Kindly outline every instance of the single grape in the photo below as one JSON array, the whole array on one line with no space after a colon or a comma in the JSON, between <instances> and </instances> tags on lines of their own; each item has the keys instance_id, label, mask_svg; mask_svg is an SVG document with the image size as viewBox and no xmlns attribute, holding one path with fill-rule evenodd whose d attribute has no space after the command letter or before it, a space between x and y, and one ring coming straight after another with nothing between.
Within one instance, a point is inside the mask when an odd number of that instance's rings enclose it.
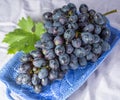
<instances>
[{"instance_id":1,"label":"single grape","mask_svg":"<svg viewBox=\"0 0 120 100\"><path fill-rule=\"evenodd\" d=\"M35 58L33 61L33 65L38 68L39 68L46 65L46 61L42 58Z\"/></svg>"},{"instance_id":2,"label":"single grape","mask_svg":"<svg viewBox=\"0 0 120 100\"><path fill-rule=\"evenodd\" d=\"M81 57L83 58L79 58L79 64L82 66L86 66L87 65L87 61L85 57Z\"/></svg>"},{"instance_id":3,"label":"single grape","mask_svg":"<svg viewBox=\"0 0 120 100\"><path fill-rule=\"evenodd\" d=\"M65 74L66 73L61 71L57 74L59 74L58 77L59 79L63 79L63 78Z\"/></svg>"},{"instance_id":4,"label":"single grape","mask_svg":"<svg viewBox=\"0 0 120 100\"><path fill-rule=\"evenodd\" d=\"M48 30L50 28L53 26L53 23L50 19L49 21L45 21L44 24L44 28Z\"/></svg>"},{"instance_id":5,"label":"single grape","mask_svg":"<svg viewBox=\"0 0 120 100\"><path fill-rule=\"evenodd\" d=\"M92 48L92 46L88 44L89 45L85 45L84 48L86 52L86 55L89 54Z\"/></svg>"},{"instance_id":6,"label":"single grape","mask_svg":"<svg viewBox=\"0 0 120 100\"><path fill-rule=\"evenodd\" d=\"M62 25L68 22L66 21L68 20L65 16L61 16L59 19L59 21Z\"/></svg>"},{"instance_id":7,"label":"single grape","mask_svg":"<svg viewBox=\"0 0 120 100\"><path fill-rule=\"evenodd\" d=\"M54 39L54 44L57 45L63 44L64 41L62 37L60 36L56 36Z\"/></svg>"},{"instance_id":8,"label":"single grape","mask_svg":"<svg viewBox=\"0 0 120 100\"><path fill-rule=\"evenodd\" d=\"M55 48L55 52L57 56L62 55L65 53L65 49L63 45L57 45Z\"/></svg>"},{"instance_id":9,"label":"single grape","mask_svg":"<svg viewBox=\"0 0 120 100\"><path fill-rule=\"evenodd\" d=\"M42 89L41 85L35 85L34 90L36 93L40 93Z\"/></svg>"},{"instance_id":10,"label":"single grape","mask_svg":"<svg viewBox=\"0 0 120 100\"><path fill-rule=\"evenodd\" d=\"M91 51L90 53L86 55L86 57L87 61L93 60L91 59L93 58L95 54L94 55Z\"/></svg>"},{"instance_id":11,"label":"single grape","mask_svg":"<svg viewBox=\"0 0 120 100\"><path fill-rule=\"evenodd\" d=\"M19 68L18 71L20 73L28 73L32 67L31 63L22 63Z\"/></svg>"},{"instance_id":12,"label":"single grape","mask_svg":"<svg viewBox=\"0 0 120 100\"><path fill-rule=\"evenodd\" d=\"M74 51L75 56L79 57L80 58L85 56L86 54L86 52L84 48L80 47L81 48L76 48Z\"/></svg>"},{"instance_id":13,"label":"single grape","mask_svg":"<svg viewBox=\"0 0 120 100\"><path fill-rule=\"evenodd\" d=\"M33 58L32 57L30 54L24 54L21 58L21 62L27 62L32 61Z\"/></svg>"},{"instance_id":14,"label":"single grape","mask_svg":"<svg viewBox=\"0 0 120 100\"><path fill-rule=\"evenodd\" d=\"M49 60L49 67L56 70L59 68L59 63L57 59L53 59L55 60Z\"/></svg>"},{"instance_id":15,"label":"single grape","mask_svg":"<svg viewBox=\"0 0 120 100\"><path fill-rule=\"evenodd\" d=\"M101 25L106 24L106 20L104 16L100 13L96 13L94 16L94 20L96 24Z\"/></svg>"},{"instance_id":16,"label":"single grape","mask_svg":"<svg viewBox=\"0 0 120 100\"><path fill-rule=\"evenodd\" d=\"M53 41L47 41L49 42L45 42L41 44L42 50L43 48L46 49L50 49L54 48L54 44Z\"/></svg>"},{"instance_id":17,"label":"single grape","mask_svg":"<svg viewBox=\"0 0 120 100\"><path fill-rule=\"evenodd\" d=\"M59 27L63 25L59 22L59 21L55 21L53 24L54 27Z\"/></svg>"},{"instance_id":18,"label":"single grape","mask_svg":"<svg viewBox=\"0 0 120 100\"><path fill-rule=\"evenodd\" d=\"M60 9L56 11L55 10L53 16L52 17L54 21L58 21L59 19L63 14L63 11L62 13L61 9Z\"/></svg>"},{"instance_id":19,"label":"single grape","mask_svg":"<svg viewBox=\"0 0 120 100\"><path fill-rule=\"evenodd\" d=\"M53 39L51 35L50 34L46 32L47 33L44 33L41 37L41 42L44 43L42 42L47 42Z\"/></svg>"},{"instance_id":20,"label":"single grape","mask_svg":"<svg viewBox=\"0 0 120 100\"><path fill-rule=\"evenodd\" d=\"M96 34L100 34L102 30L101 26L99 25L95 25L95 27L94 31Z\"/></svg>"},{"instance_id":21,"label":"single grape","mask_svg":"<svg viewBox=\"0 0 120 100\"><path fill-rule=\"evenodd\" d=\"M91 33L87 32L82 32L81 35L81 37L84 43L86 44L90 44L94 43L94 37Z\"/></svg>"},{"instance_id":22,"label":"single grape","mask_svg":"<svg viewBox=\"0 0 120 100\"><path fill-rule=\"evenodd\" d=\"M108 42L104 41L101 43L102 49L102 51L108 51L110 48L110 44Z\"/></svg>"},{"instance_id":23,"label":"single grape","mask_svg":"<svg viewBox=\"0 0 120 100\"><path fill-rule=\"evenodd\" d=\"M69 68L69 66L67 65L63 65L65 66L60 66L61 70L63 71L67 71Z\"/></svg>"},{"instance_id":24,"label":"single grape","mask_svg":"<svg viewBox=\"0 0 120 100\"><path fill-rule=\"evenodd\" d=\"M92 9L91 8L88 12L91 17L93 17L95 15L96 11Z\"/></svg>"},{"instance_id":25,"label":"single grape","mask_svg":"<svg viewBox=\"0 0 120 100\"><path fill-rule=\"evenodd\" d=\"M40 40L36 42L34 46L36 48L41 49L42 47L42 45L40 44L42 44Z\"/></svg>"},{"instance_id":26,"label":"single grape","mask_svg":"<svg viewBox=\"0 0 120 100\"><path fill-rule=\"evenodd\" d=\"M41 82L42 86L46 86L47 85L49 81L48 78L45 78L41 80Z\"/></svg>"},{"instance_id":27,"label":"single grape","mask_svg":"<svg viewBox=\"0 0 120 100\"><path fill-rule=\"evenodd\" d=\"M67 5L64 5L61 9L64 13L68 13L70 9Z\"/></svg>"},{"instance_id":28,"label":"single grape","mask_svg":"<svg viewBox=\"0 0 120 100\"><path fill-rule=\"evenodd\" d=\"M72 45L70 44L66 44L66 53L71 54L72 53L74 49Z\"/></svg>"},{"instance_id":29,"label":"single grape","mask_svg":"<svg viewBox=\"0 0 120 100\"><path fill-rule=\"evenodd\" d=\"M43 14L43 19L46 20L52 20L52 13L51 12L47 12Z\"/></svg>"},{"instance_id":30,"label":"single grape","mask_svg":"<svg viewBox=\"0 0 120 100\"><path fill-rule=\"evenodd\" d=\"M35 85L39 85L41 81L38 77L38 75L37 74L33 74L32 79L32 84Z\"/></svg>"},{"instance_id":31,"label":"single grape","mask_svg":"<svg viewBox=\"0 0 120 100\"><path fill-rule=\"evenodd\" d=\"M51 81L57 79L58 77L58 71L54 70L51 70L48 77L50 81L51 79Z\"/></svg>"},{"instance_id":32,"label":"single grape","mask_svg":"<svg viewBox=\"0 0 120 100\"><path fill-rule=\"evenodd\" d=\"M100 42L100 38L99 35L95 34L94 37L94 43L96 43Z\"/></svg>"},{"instance_id":33,"label":"single grape","mask_svg":"<svg viewBox=\"0 0 120 100\"><path fill-rule=\"evenodd\" d=\"M108 28L104 28L102 31L101 35L100 33L101 38L107 41L110 39L111 33L110 29Z\"/></svg>"},{"instance_id":34,"label":"single grape","mask_svg":"<svg viewBox=\"0 0 120 100\"><path fill-rule=\"evenodd\" d=\"M72 12L72 14L75 14L77 12L77 9L76 6L73 3L69 3L67 6L69 7L70 10L69 11ZM70 14L70 15L72 15Z\"/></svg>"},{"instance_id":35,"label":"single grape","mask_svg":"<svg viewBox=\"0 0 120 100\"><path fill-rule=\"evenodd\" d=\"M22 84L22 80L24 75L22 72L20 75L19 73L17 77L16 78L16 83L18 84Z\"/></svg>"},{"instance_id":36,"label":"single grape","mask_svg":"<svg viewBox=\"0 0 120 100\"><path fill-rule=\"evenodd\" d=\"M80 38L76 38L78 39L73 39L72 42L72 46L76 48L80 48L81 44L81 42Z\"/></svg>"},{"instance_id":37,"label":"single grape","mask_svg":"<svg viewBox=\"0 0 120 100\"><path fill-rule=\"evenodd\" d=\"M99 43L95 43L97 44L93 44L92 52L96 54L101 54L102 52L102 48Z\"/></svg>"},{"instance_id":38,"label":"single grape","mask_svg":"<svg viewBox=\"0 0 120 100\"><path fill-rule=\"evenodd\" d=\"M70 21L68 22L76 23L78 19L78 16L77 15L73 15L71 16L70 16L68 20Z\"/></svg>"},{"instance_id":39,"label":"single grape","mask_svg":"<svg viewBox=\"0 0 120 100\"><path fill-rule=\"evenodd\" d=\"M92 32L94 29L94 25L93 24L89 24L83 28L83 31L88 32Z\"/></svg>"},{"instance_id":40,"label":"single grape","mask_svg":"<svg viewBox=\"0 0 120 100\"><path fill-rule=\"evenodd\" d=\"M98 58L98 55L94 54L93 55L93 56L91 60L92 62L96 62Z\"/></svg>"},{"instance_id":41,"label":"single grape","mask_svg":"<svg viewBox=\"0 0 120 100\"><path fill-rule=\"evenodd\" d=\"M47 68L41 68L38 74L39 79L43 79L47 77L48 76L48 72Z\"/></svg>"},{"instance_id":42,"label":"single grape","mask_svg":"<svg viewBox=\"0 0 120 100\"><path fill-rule=\"evenodd\" d=\"M79 9L80 13L87 13L88 11L88 6L85 4L81 4Z\"/></svg>"},{"instance_id":43,"label":"single grape","mask_svg":"<svg viewBox=\"0 0 120 100\"><path fill-rule=\"evenodd\" d=\"M75 70L76 69L79 67L78 58L73 54L71 54L70 58L71 60L69 65L71 69Z\"/></svg>"},{"instance_id":44,"label":"single grape","mask_svg":"<svg viewBox=\"0 0 120 100\"><path fill-rule=\"evenodd\" d=\"M63 54L65 55L60 55L59 58L60 64L63 65L68 65L70 61L70 58L68 54Z\"/></svg>"},{"instance_id":45,"label":"single grape","mask_svg":"<svg viewBox=\"0 0 120 100\"><path fill-rule=\"evenodd\" d=\"M64 38L66 41L70 41L74 38L75 34L75 31L72 29L67 29L64 34Z\"/></svg>"},{"instance_id":46,"label":"single grape","mask_svg":"<svg viewBox=\"0 0 120 100\"><path fill-rule=\"evenodd\" d=\"M54 49L47 50L47 53L45 54L45 58L48 60L54 59L55 57L56 56L54 51L52 50Z\"/></svg>"},{"instance_id":47,"label":"single grape","mask_svg":"<svg viewBox=\"0 0 120 100\"><path fill-rule=\"evenodd\" d=\"M87 21L88 21L89 15L90 14L86 13L84 14L79 14L79 18L78 19L80 23L82 22L83 23Z\"/></svg>"},{"instance_id":48,"label":"single grape","mask_svg":"<svg viewBox=\"0 0 120 100\"><path fill-rule=\"evenodd\" d=\"M31 79L30 75L26 74L23 74L22 80L22 84L28 84L31 80Z\"/></svg>"},{"instance_id":49,"label":"single grape","mask_svg":"<svg viewBox=\"0 0 120 100\"><path fill-rule=\"evenodd\" d=\"M43 56L42 52L41 51L37 49L38 50L34 50L30 52L30 55L34 58L42 58Z\"/></svg>"},{"instance_id":50,"label":"single grape","mask_svg":"<svg viewBox=\"0 0 120 100\"><path fill-rule=\"evenodd\" d=\"M72 29L77 30L78 28L78 24L76 23L71 23L73 22L70 23L67 25L68 29Z\"/></svg>"}]
</instances>

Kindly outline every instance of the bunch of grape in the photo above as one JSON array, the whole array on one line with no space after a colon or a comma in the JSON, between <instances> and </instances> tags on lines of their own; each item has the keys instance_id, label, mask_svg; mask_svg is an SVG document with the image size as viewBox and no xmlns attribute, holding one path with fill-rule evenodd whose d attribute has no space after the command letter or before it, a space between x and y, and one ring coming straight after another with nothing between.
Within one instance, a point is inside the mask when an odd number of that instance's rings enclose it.
<instances>
[{"instance_id":1,"label":"bunch of grape","mask_svg":"<svg viewBox=\"0 0 120 100\"><path fill-rule=\"evenodd\" d=\"M65 5L61 8L56 9L52 12L47 12L43 14L44 26L46 30L46 33L45 33L41 36L39 41L36 42L35 46L36 50L32 51L28 54L25 54L21 59L22 64L20 65L19 70L18 68L19 73L15 81L19 84L25 84L29 85L33 87L36 93L40 92L43 86L45 86L49 83L56 79L62 79L65 74L67 70L71 69L75 70L79 67L86 66L88 62L96 62L96 61L101 55L101 54L110 49L110 45L108 42L111 34L110 30L106 27L106 18L103 14L99 13L92 9L89 10L87 5L85 4L81 4L79 8L79 12L78 13L76 6L72 3L67 4L69 5Z\"/></svg>"}]
</instances>

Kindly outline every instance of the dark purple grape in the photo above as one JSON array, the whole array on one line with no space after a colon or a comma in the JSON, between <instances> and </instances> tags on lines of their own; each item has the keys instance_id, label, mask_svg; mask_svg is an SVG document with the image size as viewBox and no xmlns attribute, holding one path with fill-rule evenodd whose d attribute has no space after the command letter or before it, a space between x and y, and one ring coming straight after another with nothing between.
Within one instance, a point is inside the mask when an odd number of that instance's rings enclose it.
<instances>
[{"instance_id":1,"label":"dark purple grape","mask_svg":"<svg viewBox=\"0 0 120 100\"><path fill-rule=\"evenodd\" d=\"M57 56L63 55L65 53L65 49L63 45L57 45L55 48L55 52Z\"/></svg>"},{"instance_id":2,"label":"dark purple grape","mask_svg":"<svg viewBox=\"0 0 120 100\"><path fill-rule=\"evenodd\" d=\"M72 42L73 47L78 48L80 48L81 44L81 42L80 38L76 38L78 39L73 39Z\"/></svg>"},{"instance_id":3,"label":"dark purple grape","mask_svg":"<svg viewBox=\"0 0 120 100\"><path fill-rule=\"evenodd\" d=\"M26 74L23 74L22 80L22 84L28 84L31 80L31 79L30 75Z\"/></svg>"},{"instance_id":4,"label":"dark purple grape","mask_svg":"<svg viewBox=\"0 0 120 100\"><path fill-rule=\"evenodd\" d=\"M48 78L45 78L41 80L41 82L42 86L46 86L49 82Z\"/></svg>"},{"instance_id":5,"label":"dark purple grape","mask_svg":"<svg viewBox=\"0 0 120 100\"><path fill-rule=\"evenodd\" d=\"M96 43L97 44L93 44L92 52L96 54L101 54L102 52L102 46L101 48L100 44Z\"/></svg>"},{"instance_id":6,"label":"dark purple grape","mask_svg":"<svg viewBox=\"0 0 120 100\"><path fill-rule=\"evenodd\" d=\"M78 24L76 23L70 23L67 25L68 29L70 29L77 30L78 28Z\"/></svg>"},{"instance_id":7,"label":"dark purple grape","mask_svg":"<svg viewBox=\"0 0 120 100\"><path fill-rule=\"evenodd\" d=\"M61 9L57 9L59 10L54 11L54 13L52 17L54 21L58 21L61 16L63 15L63 13Z\"/></svg>"},{"instance_id":8,"label":"dark purple grape","mask_svg":"<svg viewBox=\"0 0 120 100\"><path fill-rule=\"evenodd\" d=\"M93 59L91 58L93 58L95 54L91 52L90 53L86 55L86 59L89 61Z\"/></svg>"},{"instance_id":9,"label":"dark purple grape","mask_svg":"<svg viewBox=\"0 0 120 100\"><path fill-rule=\"evenodd\" d=\"M48 76L48 72L47 68L41 68L38 74L39 79L43 79L47 77Z\"/></svg>"},{"instance_id":10,"label":"dark purple grape","mask_svg":"<svg viewBox=\"0 0 120 100\"><path fill-rule=\"evenodd\" d=\"M34 50L30 52L30 55L34 58L42 58L43 56L42 52L39 50Z\"/></svg>"},{"instance_id":11,"label":"dark purple grape","mask_svg":"<svg viewBox=\"0 0 120 100\"><path fill-rule=\"evenodd\" d=\"M67 23L67 18L63 16L62 15L59 19L59 21L62 25L63 24Z\"/></svg>"},{"instance_id":12,"label":"dark purple grape","mask_svg":"<svg viewBox=\"0 0 120 100\"><path fill-rule=\"evenodd\" d=\"M102 30L101 26L99 25L95 25L95 30L93 31L97 34L100 34Z\"/></svg>"},{"instance_id":13,"label":"dark purple grape","mask_svg":"<svg viewBox=\"0 0 120 100\"><path fill-rule=\"evenodd\" d=\"M41 49L42 47L42 45L40 44L42 44L40 40L36 42L34 46L35 46L35 48Z\"/></svg>"},{"instance_id":14,"label":"dark purple grape","mask_svg":"<svg viewBox=\"0 0 120 100\"><path fill-rule=\"evenodd\" d=\"M80 47L81 48L76 48L74 51L75 56L79 57L80 58L84 57L86 54L86 52L84 48Z\"/></svg>"},{"instance_id":15,"label":"dark purple grape","mask_svg":"<svg viewBox=\"0 0 120 100\"><path fill-rule=\"evenodd\" d=\"M86 44L90 44L94 43L94 37L91 33L87 32L82 32L81 35L81 37L84 43Z\"/></svg>"},{"instance_id":16,"label":"dark purple grape","mask_svg":"<svg viewBox=\"0 0 120 100\"><path fill-rule=\"evenodd\" d=\"M70 61L70 59L69 55L65 54L64 55L60 55L59 58L60 64L63 65L68 65Z\"/></svg>"},{"instance_id":17,"label":"dark purple grape","mask_svg":"<svg viewBox=\"0 0 120 100\"><path fill-rule=\"evenodd\" d=\"M73 15L69 17L69 22L76 23L78 19L78 16L77 15Z\"/></svg>"},{"instance_id":18,"label":"dark purple grape","mask_svg":"<svg viewBox=\"0 0 120 100\"><path fill-rule=\"evenodd\" d=\"M72 14L75 14L77 12L77 8L76 7L73 3L70 3L66 6L68 6ZM71 14L70 13L70 15L71 15Z\"/></svg>"},{"instance_id":19,"label":"dark purple grape","mask_svg":"<svg viewBox=\"0 0 120 100\"><path fill-rule=\"evenodd\" d=\"M43 19L46 20L52 20L52 13L51 12L47 12L43 14Z\"/></svg>"},{"instance_id":20,"label":"dark purple grape","mask_svg":"<svg viewBox=\"0 0 120 100\"><path fill-rule=\"evenodd\" d=\"M42 89L41 85L35 85L34 89L35 93L40 93Z\"/></svg>"},{"instance_id":21,"label":"dark purple grape","mask_svg":"<svg viewBox=\"0 0 120 100\"><path fill-rule=\"evenodd\" d=\"M111 33L110 29L108 28L104 28L102 31L101 35L100 33L101 38L107 41L110 39Z\"/></svg>"},{"instance_id":22,"label":"dark purple grape","mask_svg":"<svg viewBox=\"0 0 120 100\"><path fill-rule=\"evenodd\" d=\"M54 39L54 44L57 45L63 44L64 41L62 37L60 36L56 36Z\"/></svg>"},{"instance_id":23,"label":"dark purple grape","mask_svg":"<svg viewBox=\"0 0 120 100\"><path fill-rule=\"evenodd\" d=\"M34 66L39 68L46 65L46 63L45 59L41 58L36 58L33 60L33 64Z\"/></svg>"},{"instance_id":24,"label":"dark purple grape","mask_svg":"<svg viewBox=\"0 0 120 100\"><path fill-rule=\"evenodd\" d=\"M50 28L53 26L53 22L51 21L45 21L44 24L44 28L48 30Z\"/></svg>"},{"instance_id":25,"label":"dark purple grape","mask_svg":"<svg viewBox=\"0 0 120 100\"><path fill-rule=\"evenodd\" d=\"M102 49L102 51L108 51L110 48L110 44L108 42L104 41L101 43Z\"/></svg>"},{"instance_id":26,"label":"dark purple grape","mask_svg":"<svg viewBox=\"0 0 120 100\"><path fill-rule=\"evenodd\" d=\"M28 73L32 67L31 63L22 63L19 68L18 71L20 73Z\"/></svg>"},{"instance_id":27,"label":"dark purple grape","mask_svg":"<svg viewBox=\"0 0 120 100\"><path fill-rule=\"evenodd\" d=\"M41 81L38 77L38 75L37 74L33 74L32 79L32 84L35 85L39 85Z\"/></svg>"},{"instance_id":28,"label":"dark purple grape","mask_svg":"<svg viewBox=\"0 0 120 100\"><path fill-rule=\"evenodd\" d=\"M72 29L67 29L64 34L64 39L67 41L71 41L75 36L75 31Z\"/></svg>"},{"instance_id":29,"label":"dark purple grape","mask_svg":"<svg viewBox=\"0 0 120 100\"><path fill-rule=\"evenodd\" d=\"M91 45L87 44L89 45L85 45L84 48L86 52L86 55L89 54L92 48Z\"/></svg>"},{"instance_id":30,"label":"dark purple grape","mask_svg":"<svg viewBox=\"0 0 120 100\"><path fill-rule=\"evenodd\" d=\"M49 42L45 42L41 44L42 49L50 49L54 48L54 45L53 41L47 41Z\"/></svg>"},{"instance_id":31,"label":"dark purple grape","mask_svg":"<svg viewBox=\"0 0 120 100\"><path fill-rule=\"evenodd\" d=\"M94 37L94 43L96 43L100 42L100 38L99 35L95 34Z\"/></svg>"},{"instance_id":32,"label":"dark purple grape","mask_svg":"<svg viewBox=\"0 0 120 100\"><path fill-rule=\"evenodd\" d=\"M66 44L66 53L71 54L72 53L74 49L72 45L70 44Z\"/></svg>"},{"instance_id":33,"label":"dark purple grape","mask_svg":"<svg viewBox=\"0 0 120 100\"><path fill-rule=\"evenodd\" d=\"M69 65L71 69L75 70L76 69L79 67L78 59L75 55L71 54L70 58L71 60Z\"/></svg>"},{"instance_id":34,"label":"dark purple grape","mask_svg":"<svg viewBox=\"0 0 120 100\"><path fill-rule=\"evenodd\" d=\"M51 70L48 77L50 81L51 79L51 81L57 79L58 77L58 71L54 70Z\"/></svg>"},{"instance_id":35,"label":"dark purple grape","mask_svg":"<svg viewBox=\"0 0 120 100\"><path fill-rule=\"evenodd\" d=\"M52 50L54 49L50 49L50 51L49 49L45 55L45 58L48 60L54 59L55 57L56 56L54 51Z\"/></svg>"},{"instance_id":36,"label":"dark purple grape","mask_svg":"<svg viewBox=\"0 0 120 100\"><path fill-rule=\"evenodd\" d=\"M64 5L61 9L64 13L68 13L70 9L67 5Z\"/></svg>"},{"instance_id":37,"label":"dark purple grape","mask_svg":"<svg viewBox=\"0 0 120 100\"><path fill-rule=\"evenodd\" d=\"M100 13L96 13L94 16L94 20L96 24L101 25L106 24L106 18Z\"/></svg>"},{"instance_id":38,"label":"dark purple grape","mask_svg":"<svg viewBox=\"0 0 120 100\"><path fill-rule=\"evenodd\" d=\"M89 15L90 14L85 13L87 14L79 14L79 19L78 17L79 22L85 23L84 22L88 21Z\"/></svg>"},{"instance_id":39,"label":"dark purple grape","mask_svg":"<svg viewBox=\"0 0 120 100\"><path fill-rule=\"evenodd\" d=\"M96 11L92 9L91 8L88 12L91 17L93 17L95 15Z\"/></svg>"},{"instance_id":40,"label":"dark purple grape","mask_svg":"<svg viewBox=\"0 0 120 100\"><path fill-rule=\"evenodd\" d=\"M94 29L94 25L93 24L89 24L83 28L83 31L88 32L92 32Z\"/></svg>"},{"instance_id":41,"label":"dark purple grape","mask_svg":"<svg viewBox=\"0 0 120 100\"><path fill-rule=\"evenodd\" d=\"M63 25L59 22L59 21L55 21L53 24L54 27L59 27Z\"/></svg>"},{"instance_id":42,"label":"dark purple grape","mask_svg":"<svg viewBox=\"0 0 120 100\"><path fill-rule=\"evenodd\" d=\"M79 58L79 64L82 66L86 66L87 65L87 61L85 57L81 57L83 58Z\"/></svg>"},{"instance_id":43,"label":"dark purple grape","mask_svg":"<svg viewBox=\"0 0 120 100\"><path fill-rule=\"evenodd\" d=\"M69 66L67 65L63 65L65 66L60 66L61 70L63 71L67 71L69 68Z\"/></svg>"},{"instance_id":44,"label":"dark purple grape","mask_svg":"<svg viewBox=\"0 0 120 100\"><path fill-rule=\"evenodd\" d=\"M79 9L80 13L87 13L88 11L88 6L85 4L81 4Z\"/></svg>"},{"instance_id":45,"label":"dark purple grape","mask_svg":"<svg viewBox=\"0 0 120 100\"><path fill-rule=\"evenodd\" d=\"M93 54L93 56L91 60L92 62L96 62L98 58L98 55Z\"/></svg>"},{"instance_id":46,"label":"dark purple grape","mask_svg":"<svg viewBox=\"0 0 120 100\"><path fill-rule=\"evenodd\" d=\"M52 36L48 33L47 32L45 33L41 36L41 40L42 44L43 42L47 42L51 40L52 40Z\"/></svg>"},{"instance_id":47,"label":"dark purple grape","mask_svg":"<svg viewBox=\"0 0 120 100\"><path fill-rule=\"evenodd\" d=\"M21 62L27 62L32 61L33 58L32 57L30 54L24 54L21 58Z\"/></svg>"},{"instance_id":48,"label":"dark purple grape","mask_svg":"<svg viewBox=\"0 0 120 100\"><path fill-rule=\"evenodd\" d=\"M49 67L56 70L59 68L59 63L57 59L52 59L54 60L49 60Z\"/></svg>"}]
</instances>

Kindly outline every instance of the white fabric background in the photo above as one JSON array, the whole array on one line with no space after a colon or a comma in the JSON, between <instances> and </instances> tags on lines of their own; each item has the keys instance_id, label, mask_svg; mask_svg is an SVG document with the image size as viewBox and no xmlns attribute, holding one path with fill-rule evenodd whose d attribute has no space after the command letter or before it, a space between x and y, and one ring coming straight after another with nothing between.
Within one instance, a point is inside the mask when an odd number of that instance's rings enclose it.
<instances>
[{"instance_id":1,"label":"white fabric background","mask_svg":"<svg viewBox=\"0 0 120 100\"><path fill-rule=\"evenodd\" d=\"M104 13L111 10L116 9L118 10L118 13L110 15L108 17L112 25L118 29L120 29L120 0L0 0L0 68L2 68L2 66L14 55L8 55L7 52L7 48L8 46L6 44L2 43L2 41L5 35L6 34L10 31L11 31L18 25L16 24L21 17L31 16L35 21L40 21L41 19L42 14L47 11L51 11L56 8L60 7L63 5L67 4L69 2L73 2L78 8L81 3L85 3L91 8L95 9L96 11ZM68 98L68 100L120 100L120 51L119 53L120 47L120 41L107 58L100 66L99 69L94 72L83 86ZM8 100L5 94L5 86L1 81L0 83L0 100Z\"/></svg>"}]
</instances>

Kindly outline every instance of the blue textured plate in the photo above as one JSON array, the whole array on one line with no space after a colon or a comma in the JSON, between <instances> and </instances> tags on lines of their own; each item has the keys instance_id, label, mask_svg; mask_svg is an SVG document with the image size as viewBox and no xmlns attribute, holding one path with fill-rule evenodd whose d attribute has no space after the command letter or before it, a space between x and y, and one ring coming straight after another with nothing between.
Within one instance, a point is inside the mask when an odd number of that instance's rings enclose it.
<instances>
[{"instance_id":1,"label":"blue textured plate","mask_svg":"<svg viewBox=\"0 0 120 100\"><path fill-rule=\"evenodd\" d=\"M74 92L81 86L83 85L83 84L94 71L99 67L98 65L103 62L103 61L111 51L116 44L120 38L120 31L114 28L109 25L108 26L112 32L110 41L111 47L111 49L103 54L97 61L98 62L93 63L89 63L86 67L80 67L77 69L73 71L74 70L69 70L65 75L65 77L61 80L56 80L50 85L48 85L42 89L44 90L39 94L34 93L33 89L25 85L20 85L16 84L15 79L16 75L18 74L16 70L19 67L20 63L20 57L24 54L21 52L17 53L3 68L0 72L0 80L6 84L8 89L7 93L9 96L11 100L13 98L9 95L12 90L14 92L21 97L26 100L64 100L68 97Z\"/></svg>"}]
</instances>

